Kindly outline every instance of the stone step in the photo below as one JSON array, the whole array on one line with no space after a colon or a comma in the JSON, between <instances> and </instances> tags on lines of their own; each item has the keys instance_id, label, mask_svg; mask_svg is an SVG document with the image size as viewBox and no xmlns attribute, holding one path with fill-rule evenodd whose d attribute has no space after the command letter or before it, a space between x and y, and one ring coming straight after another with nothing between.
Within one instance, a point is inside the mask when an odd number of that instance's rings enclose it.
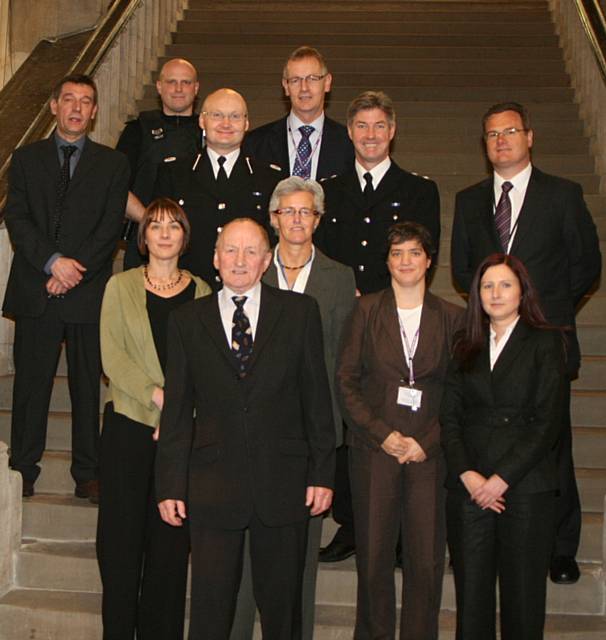
<instances>
[{"instance_id":1,"label":"stone step","mask_svg":"<svg viewBox=\"0 0 606 640\"><path fill-rule=\"evenodd\" d=\"M46 446L46 451L66 451L71 449L71 412L58 412L50 411L48 418L48 424ZM0 410L0 440L10 444L10 430L11 414L10 410Z\"/></svg>"},{"instance_id":2,"label":"stone step","mask_svg":"<svg viewBox=\"0 0 606 640\"><path fill-rule=\"evenodd\" d=\"M486 178L484 173L449 175L433 172L428 176L437 183L440 194L453 194ZM578 174L568 173L562 164L561 171L554 171L556 174L574 181L580 184L586 196L599 193L600 177L593 174ZM403 166L406 169L411 170L411 168Z\"/></svg>"},{"instance_id":3,"label":"stone step","mask_svg":"<svg viewBox=\"0 0 606 640\"><path fill-rule=\"evenodd\" d=\"M606 393L602 391L581 390L576 388L572 390L571 401L571 414L572 424L587 427L595 427L606 428L606 412L604 409L606 406Z\"/></svg>"},{"instance_id":4,"label":"stone step","mask_svg":"<svg viewBox=\"0 0 606 640\"><path fill-rule=\"evenodd\" d=\"M2 640L22 640L26 638L42 637L46 640L74 640L82 638L89 640L102 640L102 630L100 613L101 595L94 593L33 589L14 589L0 599L0 615L3 621ZM553 614L546 617L545 640L602 640L606 631L606 621L602 615L571 615ZM318 604L316 608L316 619L314 629L314 640L349 640L352 636L356 607ZM452 611L443 610L440 615L440 640L454 640L456 619ZM261 640L260 626L257 619L253 640Z\"/></svg>"},{"instance_id":5,"label":"stone step","mask_svg":"<svg viewBox=\"0 0 606 640\"><path fill-rule=\"evenodd\" d=\"M597 390L606 391L606 357L599 355L594 355L583 357L578 379L573 382L573 388L577 388L587 390Z\"/></svg>"},{"instance_id":6,"label":"stone step","mask_svg":"<svg viewBox=\"0 0 606 640\"><path fill-rule=\"evenodd\" d=\"M590 427L573 427L573 454L576 466L587 468L596 468L603 471L606 463L606 428Z\"/></svg>"}]
</instances>

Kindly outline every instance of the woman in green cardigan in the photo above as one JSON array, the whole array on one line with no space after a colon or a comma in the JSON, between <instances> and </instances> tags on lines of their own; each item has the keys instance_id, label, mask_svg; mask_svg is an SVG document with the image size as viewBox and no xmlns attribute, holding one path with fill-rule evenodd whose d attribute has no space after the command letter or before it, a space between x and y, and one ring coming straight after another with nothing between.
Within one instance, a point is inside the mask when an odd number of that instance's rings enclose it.
<instances>
[{"instance_id":1,"label":"woman in green cardigan","mask_svg":"<svg viewBox=\"0 0 606 640\"><path fill-rule=\"evenodd\" d=\"M183 632L189 541L188 527L174 528L161 521L156 505L153 477L155 453L164 396L163 390L168 316L171 310L190 300L210 293L209 285L178 266L179 256L186 250L190 233L189 223L181 207L169 199L159 198L149 205L139 226L139 250L149 256L148 264L113 276L108 282L103 300L100 325L102 363L109 385L104 414L100 456L100 498L97 537L97 554L103 586L102 614L105 640L133 640L134 636L141 640L182 640Z\"/></svg>"}]
</instances>

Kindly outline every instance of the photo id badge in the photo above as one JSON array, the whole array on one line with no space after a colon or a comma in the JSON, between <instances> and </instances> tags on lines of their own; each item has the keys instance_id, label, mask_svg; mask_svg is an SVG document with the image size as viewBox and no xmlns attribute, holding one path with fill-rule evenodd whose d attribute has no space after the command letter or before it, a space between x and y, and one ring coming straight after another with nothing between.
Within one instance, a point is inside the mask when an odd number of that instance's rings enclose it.
<instances>
[{"instance_id":1,"label":"photo id badge","mask_svg":"<svg viewBox=\"0 0 606 640\"><path fill-rule=\"evenodd\" d=\"M412 411L417 411L421 406L422 391L411 387L400 386L398 389L398 394L397 403L402 406L409 406Z\"/></svg>"}]
</instances>

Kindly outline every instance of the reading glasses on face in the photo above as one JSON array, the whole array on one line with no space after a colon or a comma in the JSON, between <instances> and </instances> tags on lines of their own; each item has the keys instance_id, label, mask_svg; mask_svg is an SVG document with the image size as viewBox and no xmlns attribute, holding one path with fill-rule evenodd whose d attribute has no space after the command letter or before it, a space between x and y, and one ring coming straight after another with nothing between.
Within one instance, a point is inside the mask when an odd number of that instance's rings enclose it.
<instances>
[{"instance_id":1,"label":"reading glasses on face","mask_svg":"<svg viewBox=\"0 0 606 640\"><path fill-rule=\"evenodd\" d=\"M286 207L274 210L273 213L284 216L288 217L292 217L297 213L302 217L307 218L312 217L318 215L319 211L308 208L301 208L297 209L293 207Z\"/></svg>"},{"instance_id":2,"label":"reading glasses on face","mask_svg":"<svg viewBox=\"0 0 606 640\"><path fill-rule=\"evenodd\" d=\"M510 127L502 130L491 130L484 133L484 140L496 140L500 136L509 137L514 135L520 132L527 132L527 129L523 128Z\"/></svg>"},{"instance_id":3,"label":"reading glasses on face","mask_svg":"<svg viewBox=\"0 0 606 640\"><path fill-rule=\"evenodd\" d=\"M316 74L310 74L304 77L298 76L293 76L285 79L288 85L293 86L297 86L304 81L309 84L318 82L325 78L327 74L318 75Z\"/></svg>"},{"instance_id":4,"label":"reading glasses on face","mask_svg":"<svg viewBox=\"0 0 606 640\"><path fill-rule=\"evenodd\" d=\"M204 111L202 114L209 117L211 121L217 122L222 121L227 118L231 122L238 123L243 121L247 117L247 113L240 113L236 112L230 113L225 113L218 111Z\"/></svg>"}]
</instances>

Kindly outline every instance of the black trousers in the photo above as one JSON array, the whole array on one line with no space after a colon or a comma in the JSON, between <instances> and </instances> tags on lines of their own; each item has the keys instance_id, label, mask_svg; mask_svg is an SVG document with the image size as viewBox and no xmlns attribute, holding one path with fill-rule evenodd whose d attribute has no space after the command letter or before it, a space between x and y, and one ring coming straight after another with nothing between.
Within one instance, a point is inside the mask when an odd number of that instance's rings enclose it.
<instances>
[{"instance_id":1,"label":"black trousers","mask_svg":"<svg viewBox=\"0 0 606 640\"><path fill-rule=\"evenodd\" d=\"M183 640L187 574L189 550L189 532L187 524L182 527L172 527L161 520L156 504L153 479L156 444L152 439L153 429L115 412L111 402L105 408L100 457L100 498L97 537L97 553L103 587L102 614L105 640L133 640L135 633L138 640Z\"/></svg>"},{"instance_id":2,"label":"black trousers","mask_svg":"<svg viewBox=\"0 0 606 640\"><path fill-rule=\"evenodd\" d=\"M301 591L307 539L307 520L281 527L267 527L254 515L248 527L249 534L251 567L254 597L259 611L264 640L301 640ZM229 640L243 567L243 549L246 529L240 530L213 529L200 522L190 513L192 552L192 574L191 607L189 640Z\"/></svg>"},{"instance_id":3,"label":"black trousers","mask_svg":"<svg viewBox=\"0 0 606 640\"><path fill-rule=\"evenodd\" d=\"M65 341L67 359L69 390L72 408L72 458L71 473L76 483L97 479L99 436L99 399L101 368L99 341L99 324L67 323L63 321L61 311L61 299L49 300L45 313L36 318L18 317L15 323L14 355L15 373L13 395L11 433L11 467L20 472L25 480L35 482L40 472L39 463L45 448L49 405L62 342Z\"/></svg>"},{"instance_id":4,"label":"black trousers","mask_svg":"<svg viewBox=\"0 0 606 640\"><path fill-rule=\"evenodd\" d=\"M335 489L332 510L332 514L333 518L340 526L335 535L335 539L349 545L355 545L355 536L351 489L350 485L349 462L349 448L346 444L342 444L336 451Z\"/></svg>"},{"instance_id":5,"label":"black trousers","mask_svg":"<svg viewBox=\"0 0 606 640\"><path fill-rule=\"evenodd\" d=\"M358 576L356 623L353 638L357 640L393 639L395 635L396 605L394 574L396 543L401 535L403 552L403 585L400 633L400 640L437 640L446 544L445 517L445 465L441 456L419 463L399 465L395 459L384 452L353 448L349 449L351 482L356 533L356 561Z\"/></svg>"},{"instance_id":6,"label":"black trousers","mask_svg":"<svg viewBox=\"0 0 606 640\"><path fill-rule=\"evenodd\" d=\"M506 494L505 512L498 514L489 509L481 510L463 491L450 491L447 500L447 519L448 541L455 579L457 610L457 640L494 640L496 636L496 583L498 577L499 587L501 640L542 640L545 615L546 583L554 532L555 498L554 492L520 495Z\"/></svg>"},{"instance_id":7,"label":"black trousers","mask_svg":"<svg viewBox=\"0 0 606 640\"><path fill-rule=\"evenodd\" d=\"M564 400L561 417L562 425L561 434L558 446L558 482L559 488L556 501L556 519L555 523L556 531L554 550L554 555L575 556L579 547L582 521L581 507L575 473L572 449L572 435L570 409L570 383L564 394Z\"/></svg>"}]
</instances>

